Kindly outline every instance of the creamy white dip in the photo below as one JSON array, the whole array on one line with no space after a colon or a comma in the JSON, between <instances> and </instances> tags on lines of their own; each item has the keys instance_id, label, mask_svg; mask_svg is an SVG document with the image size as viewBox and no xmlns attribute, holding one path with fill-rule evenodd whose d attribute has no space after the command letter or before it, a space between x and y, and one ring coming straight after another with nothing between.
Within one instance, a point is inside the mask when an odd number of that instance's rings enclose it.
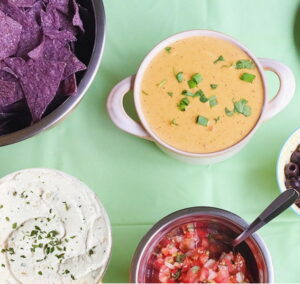
<instances>
[{"instance_id":1,"label":"creamy white dip","mask_svg":"<svg viewBox=\"0 0 300 284\"><path fill-rule=\"evenodd\" d=\"M99 283L109 260L111 248L111 233L110 224L105 210L94 193L84 184L77 179L58 171L46 169L29 169L10 174L0 180L0 283L13 284L17 283L32 284L44 284L77 283L86 284Z\"/></svg>"}]
</instances>

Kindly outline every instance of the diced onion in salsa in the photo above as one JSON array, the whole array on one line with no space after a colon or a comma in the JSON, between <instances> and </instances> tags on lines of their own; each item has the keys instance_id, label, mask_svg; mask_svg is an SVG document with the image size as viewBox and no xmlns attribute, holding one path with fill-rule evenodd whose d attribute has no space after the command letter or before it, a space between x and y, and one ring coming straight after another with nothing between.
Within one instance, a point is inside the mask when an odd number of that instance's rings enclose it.
<instances>
[{"instance_id":1,"label":"diced onion in salsa","mask_svg":"<svg viewBox=\"0 0 300 284\"><path fill-rule=\"evenodd\" d=\"M151 282L170 283L249 283L251 278L247 270L245 258L239 252L235 252L226 250L222 241L217 241L208 229L196 223L189 223L173 231L162 239L154 251L150 261L152 266L152 277Z\"/></svg>"}]
</instances>

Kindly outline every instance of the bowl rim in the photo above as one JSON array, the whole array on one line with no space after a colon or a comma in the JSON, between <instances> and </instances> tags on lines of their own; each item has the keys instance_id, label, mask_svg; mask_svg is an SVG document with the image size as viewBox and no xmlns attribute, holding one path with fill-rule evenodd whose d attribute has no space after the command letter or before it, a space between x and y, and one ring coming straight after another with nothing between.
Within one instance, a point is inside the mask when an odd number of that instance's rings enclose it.
<instances>
[{"instance_id":1,"label":"bowl rim","mask_svg":"<svg viewBox=\"0 0 300 284\"><path fill-rule=\"evenodd\" d=\"M179 210L172 213L164 217L154 224L147 232L140 241L136 249L132 258L130 269L130 277L129 281L132 283L138 283L138 274L140 263L142 257L146 251L147 244L161 231L165 228L172 224L175 220L201 213L208 214L213 217L217 217L222 218L229 220L235 224L245 228L248 224L244 219L232 212L219 208L215 207L203 206L198 206L194 207L190 207ZM260 237L261 236L257 233L252 234L252 238L261 251L266 264L268 275L268 283L274 283L274 272L272 260L271 255L264 240Z\"/></svg>"},{"instance_id":2,"label":"bowl rim","mask_svg":"<svg viewBox=\"0 0 300 284\"><path fill-rule=\"evenodd\" d=\"M295 136L299 135L299 145L300 143L300 127L298 127L287 137L280 150L279 155L277 160L276 169L276 174L277 184L280 192L284 192L286 189L284 181L281 177L283 172L284 172L284 167L283 163L285 155L285 152L291 141ZM295 204L294 204L289 208L292 209L299 217L300 215L300 208ZM293 152L295 150L294 148Z\"/></svg>"},{"instance_id":3,"label":"bowl rim","mask_svg":"<svg viewBox=\"0 0 300 284\"><path fill-rule=\"evenodd\" d=\"M205 29L191 29L174 34L157 43L147 54L144 58L139 67L136 74L133 91L135 109L142 124L145 129L155 141L173 153L188 157L197 158L206 158L225 155L233 151L240 149L243 143L247 143L257 130L263 121L263 117L266 110L268 89L267 84L266 77L264 73L264 69L257 56L238 40L231 36L218 31ZM196 37L198 36L205 36L224 40L236 46L246 53L256 65L262 81L263 89L263 98L264 98L259 117L250 131L241 139L234 144L224 149L207 153L198 153L181 150L172 146L160 138L158 134L154 131L153 131L144 114L141 102L141 85L144 73L152 60L162 49L179 40L192 37Z\"/></svg>"},{"instance_id":4,"label":"bowl rim","mask_svg":"<svg viewBox=\"0 0 300 284\"><path fill-rule=\"evenodd\" d=\"M103 55L106 36L106 18L103 0L91 0L93 8L95 20L95 40L90 60L82 79L79 83L77 93L73 96L71 96L64 102L50 113L39 121L25 128L6 134L0 136L0 146L10 145L32 137L56 125L68 116L80 102L83 98L94 79L99 68L101 60Z\"/></svg>"}]
</instances>

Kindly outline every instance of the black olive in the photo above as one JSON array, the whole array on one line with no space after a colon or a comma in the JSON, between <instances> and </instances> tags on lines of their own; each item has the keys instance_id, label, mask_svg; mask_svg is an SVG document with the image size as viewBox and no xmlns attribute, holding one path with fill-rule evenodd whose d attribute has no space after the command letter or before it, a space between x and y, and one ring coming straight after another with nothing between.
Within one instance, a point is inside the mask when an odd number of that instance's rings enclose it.
<instances>
[{"instance_id":1,"label":"black olive","mask_svg":"<svg viewBox=\"0 0 300 284\"><path fill-rule=\"evenodd\" d=\"M286 180L285 184L287 189L292 188L298 191L299 193L300 191L300 178L298 175L297 177L293 177L289 179Z\"/></svg>"},{"instance_id":2,"label":"black olive","mask_svg":"<svg viewBox=\"0 0 300 284\"><path fill-rule=\"evenodd\" d=\"M287 178L289 178L299 176L299 168L298 164L294 163L290 163L292 162L288 163L285 167L285 174Z\"/></svg>"},{"instance_id":3,"label":"black olive","mask_svg":"<svg viewBox=\"0 0 300 284\"><path fill-rule=\"evenodd\" d=\"M295 163L299 165L300 165L300 152L296 151L291 155L291 162Z\"/></svg>"}]
</instances>

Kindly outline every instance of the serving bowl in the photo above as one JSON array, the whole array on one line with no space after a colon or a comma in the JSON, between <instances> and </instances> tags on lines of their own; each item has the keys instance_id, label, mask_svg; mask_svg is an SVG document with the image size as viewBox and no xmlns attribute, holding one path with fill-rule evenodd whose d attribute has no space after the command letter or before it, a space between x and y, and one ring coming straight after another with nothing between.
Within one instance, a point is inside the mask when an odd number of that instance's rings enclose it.
<instances>
[{"instance_id":1,"label":"serving bowl","mask_svg":"<svg viewBox=\"0 0 300 284\"><path fill-rule=\"evenodd\" d=\"M77 93L69 97L60 105L52 111L47 114L39 121L23 129L7 134L0 136L0 146L11 144L27 139L55 125L68 116L81 101L92 82L95 76L101 61L105 39L105 13L102 0L92 0L88 1L80 0L77 2L82 5L87 11L87 15L82 15L82 18L84 25L86 31L84 35L79 38L75 46L75 54L87 67L86 71L80 72L77 76L76 74L78 85Z\"/></svg>"},{"instance_id":2,"label":"serving bowl","mask_svg":"<svg viewBox=\"0 0 300 284\"><path fill-rule=\"evenodd\" d=\"M145 283L148 263L154 249L165 235L181 225L192 222L207 222L231 233L233 237L236 236L243 231L247 224L242 218L228 211L212 207L193 207L177 211L165 217L155 224L143 238L140 242L136 250L132 260L130 274L130 282L135 283ZM255 233L242 244L241 249L247 253L246 261L252 267L251 271L256 282L263 283L274 283L274 274L272 262L270 254L264 242L258 234Z\"/></svg>"},{"instance_id":3,"label":"serving bowl","mask_svg":"<svg viewBox=\"0 0 300 284\"><path fill-rule=\"evenodd\" d=\"M107 108L111 119L116 126L127 133L155 142L159 148L171 156L182 161L195 164L210 164L222 161L230 157L235 154L243 148L255 133L261 123L273 117L285 108L293 97L295 89L295 80L292 71L285 65L272 59L258 58L248 49L242 44L235 39L222 33L210 30L190 30L173 35L164 40L154 47L143 60L138 70L136 75L128 77L117 84L110 92L107 103ZM160 51L173 44L177 41L196 36L203 36L215 38L227 41L236 46L247 54L256 65L261 76L263 85L263 95L264 99L262 109L259 117L255 125L247 135L237 143L223 150L210 153L196 153L180 150L168 144L158 136L148 123L141 105L141 91L142 80L146 70L151 62ZM269 101L265 74L264 70L268 70L273 72L280 78L280 87L278 92L274 98ZM123 99L126 93L132 89L134 93L134 103L140 122L134 121L126 112L123 106Z\"/></svg>"},{"instance_id":4,"label":"serving bowl","mask_svg":"<svg viewBox=\"0 0 300 284\"><path fill-rule=\"evenodd\" d=\"M285 165L289 163L292 154L300 143L300 128L299 128L293 132L286 141L282 147L279 156L276 169L277 181L280 191L282 192L286 190L285 180L286 180L284 169L285 169ZM300 216L300 208L295 204L294 203L291 207L296 214Z\"/></svg>"}]
</instances>

